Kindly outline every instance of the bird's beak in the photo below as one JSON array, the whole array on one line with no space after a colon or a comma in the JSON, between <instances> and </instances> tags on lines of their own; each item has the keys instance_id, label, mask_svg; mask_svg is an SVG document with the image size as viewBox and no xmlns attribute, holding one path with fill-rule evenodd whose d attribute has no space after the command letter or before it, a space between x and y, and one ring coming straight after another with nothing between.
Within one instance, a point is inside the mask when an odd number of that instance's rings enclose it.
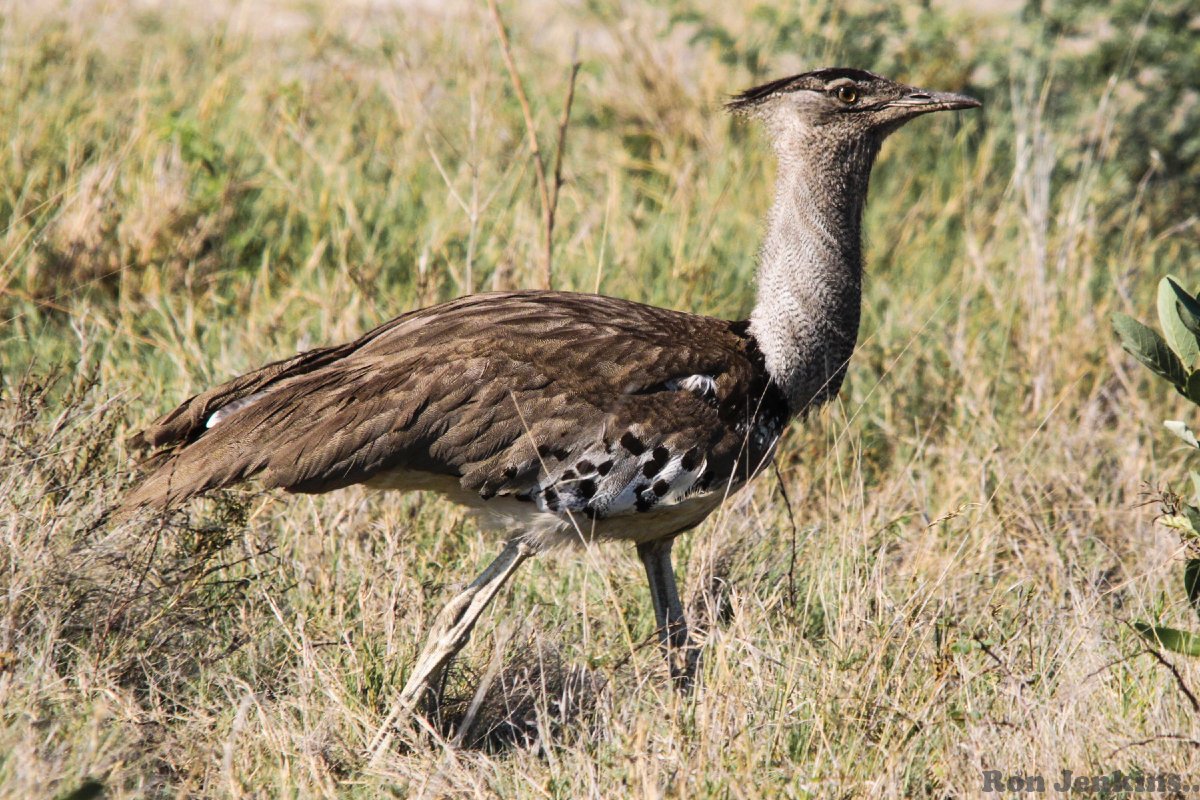
<instances>
[{"instance_id":1,"label":"bird's beak","mask_svg":"<svg viewBox=\"0 0 1200 800\"><path fill-rule=\"evenodd\" d=\"M944 92L935 92L918 89L913 89L902 97L886 103L884 107L906 109L912 115L945 110L957 110L981 107L980 101L966 95Z\"/></svg>"},{"instance_id":2,"label":"bird's beak","mask_svg":"<svg viewBox=\"0 0 1200 800\"><path fill-rule=\"evenodd\" d=\"M956 95L952 92L946 91L926 91L922 89L913 89L904 96L884 104L884 108L903 108L912 116L934 112L953 112L966 108L978 108L984 105L974 98L963 95Z\"/></svg>"}]
</instances>

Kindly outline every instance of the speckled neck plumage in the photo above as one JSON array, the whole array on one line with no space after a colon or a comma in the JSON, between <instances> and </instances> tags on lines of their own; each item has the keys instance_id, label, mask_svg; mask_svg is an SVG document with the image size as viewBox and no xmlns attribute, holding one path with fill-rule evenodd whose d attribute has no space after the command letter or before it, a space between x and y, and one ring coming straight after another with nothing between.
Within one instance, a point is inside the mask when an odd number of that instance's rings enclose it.
<instances>
[{"instance_id":1,"label":"speckled neck plumage","mask_svg":"<svg viewBox=\"0 0 1200 800\"><path fill-rule=\"evenodd\" d=\"M792 413L801 415L836 396L857 339L860 317L862 270L861 220L870 172L880 144L873 137L840 143L819 139L808 130L798 130L775 140L779 166L774 204L769 214L766 235L759 254L757 301L751 319L751 331L763 352L769 374L787 397Z\"/></svg>"}]
</instances>

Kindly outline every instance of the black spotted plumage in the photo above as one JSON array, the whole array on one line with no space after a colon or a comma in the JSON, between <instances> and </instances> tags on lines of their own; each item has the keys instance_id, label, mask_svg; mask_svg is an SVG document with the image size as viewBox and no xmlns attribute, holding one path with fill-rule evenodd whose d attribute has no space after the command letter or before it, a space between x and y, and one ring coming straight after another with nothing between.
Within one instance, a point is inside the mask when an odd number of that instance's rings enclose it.
<instances>
[{"instance_id":1,"label":"black spotted plumage","mask_svg":"<svg viewBox=\"0 0 1200 800\"><path fill-rule=\"evenodd\" d=\"M625 432L620 439L621 446L633 456L639 456L645 451L645 444L635 435L630 432Z\"/></svg>"}]
</instances>

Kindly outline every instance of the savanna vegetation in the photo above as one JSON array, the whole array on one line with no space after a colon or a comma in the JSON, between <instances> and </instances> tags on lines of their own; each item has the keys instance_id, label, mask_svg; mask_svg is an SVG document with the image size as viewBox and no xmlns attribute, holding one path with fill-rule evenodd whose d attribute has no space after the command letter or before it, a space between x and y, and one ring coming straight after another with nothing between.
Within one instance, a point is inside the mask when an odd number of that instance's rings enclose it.
<instances>
[{"instance_id":1,"label":"savanna vegetation","mask_svg":"<svg viewBox=\"0 0 1200 800\"><path fill-rule=\"evenodd\" d=\"M470 292L542 282L545 218L522 110L486 3L404 2L18 0L0 6L0 796L105 796L946 797L979 795L984 769L1019 775L1200 773L1200 663L1138 634L1146 626L1195 626L1180 580L1189 543L1156 521L1163 500L1183 491L1191 448L1160 425L1196 409L1125 354L1109 325L1114 312L1152 319L1158 278L1169 273L1193 291L1200 257L1200 9L1185 0L1074 0L974 5L807 1L501 4L549 182L574 59L579 57L553 230L553 284L725 316L745 315L774 166L758 132L720 110L728 94L768 78L838 63L982 98L982 112L919 119L887 143L872 182L863 336L839 402L790 432L777 465L677 547L691 614L705 622L703 674L690 696L672 692L653 639L653 616L633 550L611 545L544 555L525 567L495 605L447 682L442 716L369 765L363 758L449 584L470 579L498 550L456 507L429 496L262 496L250 488L219 493L162 518L112 522L106 513L137 474L129 434L207 384L311 345L348 339L397 313ZM479 687L482 704L468 731L460 725Z\"/></svg>"}]
</instances>

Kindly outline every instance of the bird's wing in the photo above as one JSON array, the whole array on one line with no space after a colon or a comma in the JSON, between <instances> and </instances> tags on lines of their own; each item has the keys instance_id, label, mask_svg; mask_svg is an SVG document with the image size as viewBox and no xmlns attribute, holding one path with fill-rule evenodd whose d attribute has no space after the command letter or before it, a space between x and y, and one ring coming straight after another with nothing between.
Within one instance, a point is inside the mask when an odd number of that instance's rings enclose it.
<instances>
[{"instance_id":1,"label":"bird's wing","mask_svg":"<svg viewBox=\"0 0 1200 800\"><path fill-rule=\"evenodd\" d=\"M787 415L781 396L768 379L744 325L593 295L541 292L476 295L398 317L347 345L318 349L272 364L192 398L141 433L137 441L159 449L154 470L126 500L126 507L171 505L203 491L258 476L268 485L299 492L322 492L401 471L451 476L486 498L502 493L530 500L552 511L576 511L600 517L672 502L722 481L741 481L761 465Z\"/></svg>"}]
</instances>

